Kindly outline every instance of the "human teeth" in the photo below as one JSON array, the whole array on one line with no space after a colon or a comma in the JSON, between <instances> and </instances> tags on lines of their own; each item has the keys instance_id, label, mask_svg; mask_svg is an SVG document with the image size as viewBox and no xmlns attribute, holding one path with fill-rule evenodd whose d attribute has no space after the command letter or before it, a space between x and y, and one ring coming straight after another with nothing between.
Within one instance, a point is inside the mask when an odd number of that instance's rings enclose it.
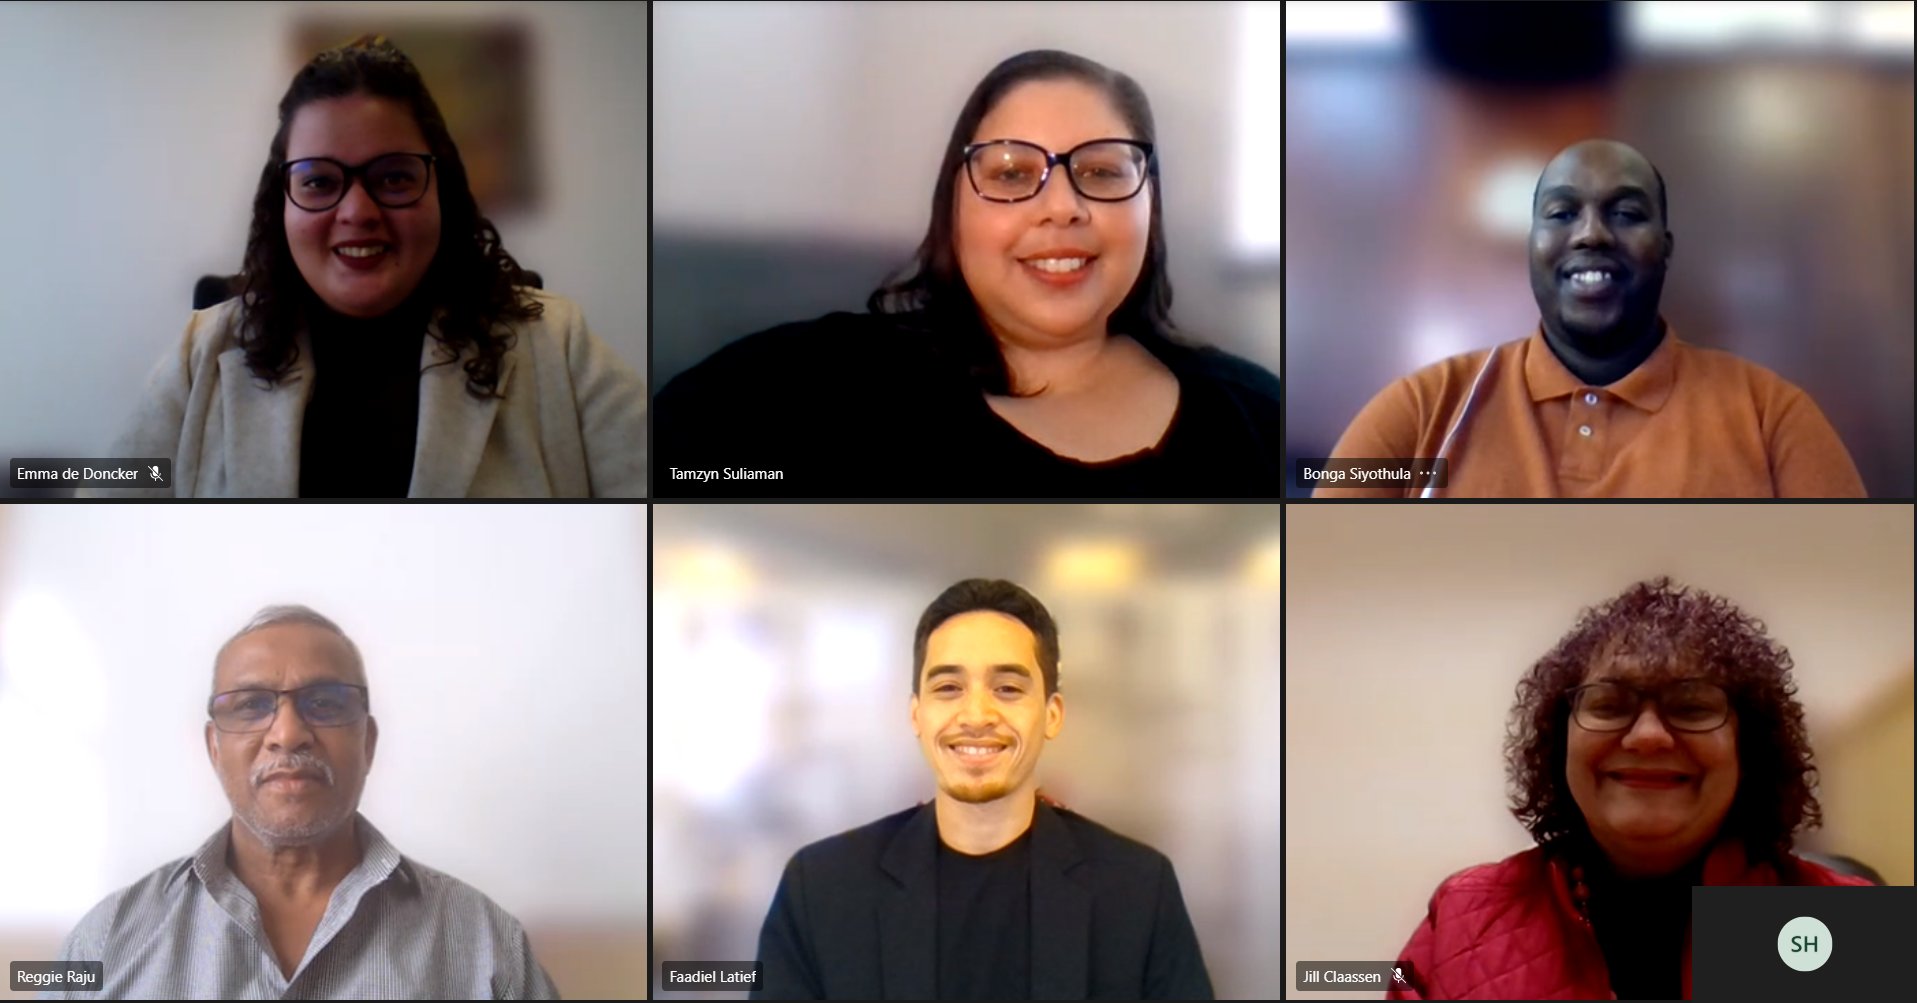
<instances>
[{"instance_id":1,"label":"human teeth","mask_svg":"<svg viewBox=\"0 0 1918 1003\"><path fill-rule=\"evenodd\" d=\"M1053 273L1069 273L1077 270L1085 266L1089 259L1085 258L1059 258L1055 259L1031 259L1027 263L1041 270Z\"/></svg>"},{"instance_id":2,"label":"human teeth","mask_svg":"<svg viewBox=\"0 0 1918 1003\"><path fill-rule=\"evenodd\" d=\"M984 746L971 746L962 745L953 747L962 755L975 756L988 755L998 751L998 747Z\"/></svg>"},{"instance_id":3,"label":"human teeth","mask_svg":"<svg viewBox=\"0 0 1918 1003\"><path fill-rule=\"evenodd\" d=\"M1598 270L1585 270L1571 274L1571 280L1578 284L1591 285L1609 280L1610 273Z\"/></svg>"},{"instance_id":4,"label":"human teeth","mask_svg":"<svg viewBox=\"0 0 1918 1003\"><path fill-rule=\"evenodd\" d=\"M362 258L374 256L385 252L386 245L342 247L336 249L336 253L349 257Z\"/></svg>"}]
</instances>

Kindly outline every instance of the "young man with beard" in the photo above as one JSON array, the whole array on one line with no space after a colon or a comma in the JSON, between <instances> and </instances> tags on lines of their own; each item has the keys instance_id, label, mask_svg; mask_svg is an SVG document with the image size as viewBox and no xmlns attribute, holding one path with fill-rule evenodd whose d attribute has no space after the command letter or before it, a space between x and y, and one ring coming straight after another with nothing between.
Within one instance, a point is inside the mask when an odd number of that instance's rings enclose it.
<instances>
[{"instance_id":1,"label":"young man with beard","mask_svg":"<svg viewBox=\"0 0 1918 1003\"><path fill-rule=\"evenodd\" d=\"M1842 441L1809 396L1772 372L1727 353L1689 345L1657 312L1672 248L1663 178L1639 151L1611 140L1588 140L1569 147L1547 164L1535 191L1529 249L1531 284L1542 318L1531 337L1440 361L1386 388L1359 413L1332 452L1340 459L1447 459L1448 483L1431 493L1453 497L1862 497L1863 484ZM1320 489L1318 497L1419 496L1423 485Z\"/></svg>"},{"instance_id":2,"label":"young man with beard","mask_svg":"<svg viewBox=\"0 0 1918 1003\"><path fill-rule=\"evenodd\" d=\"M1039 799L1036 767L1046 742L1061 733L1065 704L1058 688L1059 643L1055 625L1043 604L1011 582L973 579L957 583L934 600L917 624L910 720L938 787L934 801L807 846L787 866L760 935L760 998L862 999L1213 998L1209 979L1170 861L1159 852Z\"/></svg>"}]
</instances>

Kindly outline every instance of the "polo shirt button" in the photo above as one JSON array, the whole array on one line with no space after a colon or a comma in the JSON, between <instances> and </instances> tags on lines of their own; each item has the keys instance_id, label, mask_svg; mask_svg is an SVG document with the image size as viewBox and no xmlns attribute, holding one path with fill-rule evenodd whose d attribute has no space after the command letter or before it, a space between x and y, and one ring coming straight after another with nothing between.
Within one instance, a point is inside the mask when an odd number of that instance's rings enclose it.
<instances>
[{"instance_id":1,"label":"polo shirt button","mask_svg":"<svg viewBox=\"0 0 1918 1003\"><path fill-rule=\"evenodd\" d=\"M1592 434L1592 428L1588 425L1581 425L1579 428L1579 435L1586 437L1590 437Z\"/></svg>"},{"instance_id":2,"label":"polo shirt button","mask_svg":"<svg viewBox=\"0 0 1918 1003\"><path fill-rule=\"evenodd\" d=\"M1595 405L1598 401L1597 395L1595 393L1587 392L1584 396L1584 402L1589 405Z\"/></svg>"}]
</instances>

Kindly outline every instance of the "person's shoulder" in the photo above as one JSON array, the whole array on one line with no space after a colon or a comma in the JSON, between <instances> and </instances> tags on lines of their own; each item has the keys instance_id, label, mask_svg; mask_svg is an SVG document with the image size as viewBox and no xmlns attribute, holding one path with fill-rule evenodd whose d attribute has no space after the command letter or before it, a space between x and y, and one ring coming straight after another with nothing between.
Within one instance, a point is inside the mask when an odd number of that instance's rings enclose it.
<instances>
[{"instance_id":1,"label":"person's shoulder","mask_svg":"<svg viewBox=\"0 0 1918 1003\"><path fill-rule=\"evenodd\" d=\"M1527 339L1517 339L1444 357L1396 378L1375 392L1353 420L1339 446L1339 455L1354 455L1347 452L1356 442L1363 451L1357 455L1392 455L1377 450L1412 450L1424 435L1432 432L1434 423L1455 412L1459 402L1467 399L1481 378L1490 379L1488 364L1496 354L1498 362L1491 368L1523 366ZM1410 452L1394 454L1410 456Z\"/></svg>"},{"instance_id":2,"label":"person's shoulder","mask_svg":"<svg viewBox=\"0 0 1918 1003\"><path fill-rule=\"evenodd\" d=\"M522 297L522 301L539 304L541 321L560 326L564 326L583 317L583 312L576 302L565 296L542 288L529 286L515 286L513 291Z\"/></svg>"},{"instance_id":3,"label":"person's shoulder","mask_svg":"<svg viewBox=\"0 0 1918 1003\"><path fill-rule=\"evenodd\" d=\"M443 921L482 926L511 940L522 932L521 924L513 915L476 887L450 874L402 854L396 871L402 887L411 887L421 900L431 906L429 914Z\"/></svg>"},{"instance_id":4,"label":"person's shoulder","mask_svg":"<svg viewBox=\"0 0 1918 1003\"><path fill-rule=\"evenodd\" d=\"M1702 346L1679 339L1675 343L1688 375L1705 377L1708 384L1748 388L1756 399L1771 396L1794 397L1804 395L1804 391L1795 384L1768 367L1723 349Z\"/></svg>"},{"instance_id":5,"label":"person's shoulder","mask_svg":"<svg viewBox=\"0 0 1918 1003\"><path fill-rule=\"evenodd\" d=\"M583 309L575 302L564 296L535 287L515 287L515 292L521 295L521 304L530 304L536 309L533 316L509 322L508 327L517 337L511 350L522 351L537 350L548 345L569 348L575 340L584 340L588 333Z\"/></svg>"},{"instance_id":6,"label":"person's shoulder","mask_svg":"<svg viewBox=\"0 0 1918 1003\"><path fill-rule=\"evenodd\" d=\"M508 348L509 353L529 354L534 357L555 356L564 360L576 379L589 378L596 374L605 374L637 383L637 375L629 372L630 362L622 359L589 329L583 309L573 300L545 290L532 287L515 287L537 309L535 316L513 323L512 328L515 335Z\"/></svg>"},{"instance_id":7,"label":"person's shoulder","mask_svg":"<svg viewBox=\"0 0 1918 1003\"><path fill-rule=\"evenodd\" d=\"M1480 864L1457 871L1442 881L1433 895L1434 908L1443 911L1461 912L1468 911L1489 900L1496 900L1534 889L1549 876L1550 864L1542 849L1534 847L1495 862Z\"/></svg>"},{"instance_id":8,"label":"person's shoulder","mask_svg":"<svg viewBox=\"0 0 1918 1003\"><path fill-rule=\"evenodd\" d=\"M1791 853L1786 859L1786 872L1782 883L1801 886L1873 886L1878 883L1864 876L1844 873L1822 863Z\"/></svg>"},{"instance_id":9,"label":"person's shoulder","mask_svg":"<svg viewBox=\"0 0 1918 1003\"><path fill-rule=\"evenodd\" d=\"M1122 834L1073 810L1061 806L1047 804L1040 811L1051 811L1065 827L1080 851L1088 859L1119 866L1130 870L1156 871L1171 866L1169 857L1150 845Z\"/></svg>"},{"instance_id":10,"label":"person's shoulder","mask_svg":"<svg viewBox=\"0 0 1918 1003\"><path fill-rule=\"evenodd\" d=\"M109 897L103 905L118 897L122 902L155 900L180 896L191 877L195 856L189 855L166 862Z\"/></svg>"},{"instance_id":11,"label":"person's shoulder","mask_svg":"<svg viewBox=\"0 0 1918 1003\"><path fill-rule=\"evenodd\" d=\"M238 346L243 316L241 298L235 297L209 307L191 312L180 348L192 361L195 368Z\"/></svg>"},{"instance_id":12,"label":"person's shoulder","mask_svg":"<svg viewBox=\"0 0 1918 1003\"><path fill-rule=\"evenodd\" d=\"M1518 354L1530 338L1525 338L1454 354L1420 367L1400 379L1400 383L1424 389L1435 389L1463 384L1469 385L1484 369L1489 356L1499 352L1501 366Z\"/></svg>"},{"instance_id":13,"label":"person's shoulder","mask_svg":"<svg viewBox=\"0 0 1918 1003\"><path fill-rule=\"evenodd\" d=\"M74 929L68 943L82 942L91 944L94 949L104 949L109 939L123 939L127 922L154 923L165 919L171 911L169 907L183 896L190 880L194 857L188 856L167 862L128 885L109 894L88 911Z\"/></svg>"},{"instance_id":14,"label":"person's shoulder","mask_svg":"<svg viewBox=\"0 0 1918 1003\"><path fill-rule=\"evenodd\" d=\"M1281 397L1281 384L1278 376L1263 366L1242 357L1212 346L1199 346L1188 349L1187 357L1191 372L1221 385L1237 396L1255 398L1277 405Z\"/></svg>"}]
</instances>

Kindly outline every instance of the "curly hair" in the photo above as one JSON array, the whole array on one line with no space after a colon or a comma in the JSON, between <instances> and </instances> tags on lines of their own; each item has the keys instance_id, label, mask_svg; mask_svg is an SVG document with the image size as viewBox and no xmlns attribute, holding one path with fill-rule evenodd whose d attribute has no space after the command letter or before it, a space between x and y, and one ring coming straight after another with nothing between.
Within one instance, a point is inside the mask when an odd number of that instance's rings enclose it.
<instances>
[{"instance_id":1,"label":"curly hair","mask_svg":"<svg viewBox=\"0 0 1918 1003\"><path fill-rule=\"evenodd\" d=\"M1606 603L1584 610L1574 627L1519 682L1504 744L1512 812L1543 848L1573 854L1590 852L1592 835L1567 783L1570 689L1583 682L1591 668L1602 665L1666 676L1704 676L1726 689L1735 714L1739 779L1737 792L1718 835L1742 841L1749 859L1779 864L1790 851L1795 831L1817 827L1822 820L1815 792L1817 777L1787 650L1767 636L1764 625L1721 597L1676 585L1664 577L1636 584Z\"/></svg>"},{"instance_id":2,"label":"curly hair","mask_svg":"<svg viewBox=\"0 0 1918 1003\"><path fill-rule=\"evenodd\" d=\"M288 244L284 215L284 168L290 128L299 109L313 101L365 94L396 101L408 107L432 153L442 220L439 246L416 294L433 309L441 365L454 363L469 345L475 352L464 364L468 393L478 398L497 397L501 360L513 341L505 322L540 317L543 306L518 285L520 266L504 249L496 227L481 215L460 156L439 109L411 60L384 38L364 37L317 55L297 73L279 104L279 124L259 180L242 272L239 338L250 372L269 386L282 382L298 359L297 335L325 307L299 271Z\"/></svg>"}]
</instances>

